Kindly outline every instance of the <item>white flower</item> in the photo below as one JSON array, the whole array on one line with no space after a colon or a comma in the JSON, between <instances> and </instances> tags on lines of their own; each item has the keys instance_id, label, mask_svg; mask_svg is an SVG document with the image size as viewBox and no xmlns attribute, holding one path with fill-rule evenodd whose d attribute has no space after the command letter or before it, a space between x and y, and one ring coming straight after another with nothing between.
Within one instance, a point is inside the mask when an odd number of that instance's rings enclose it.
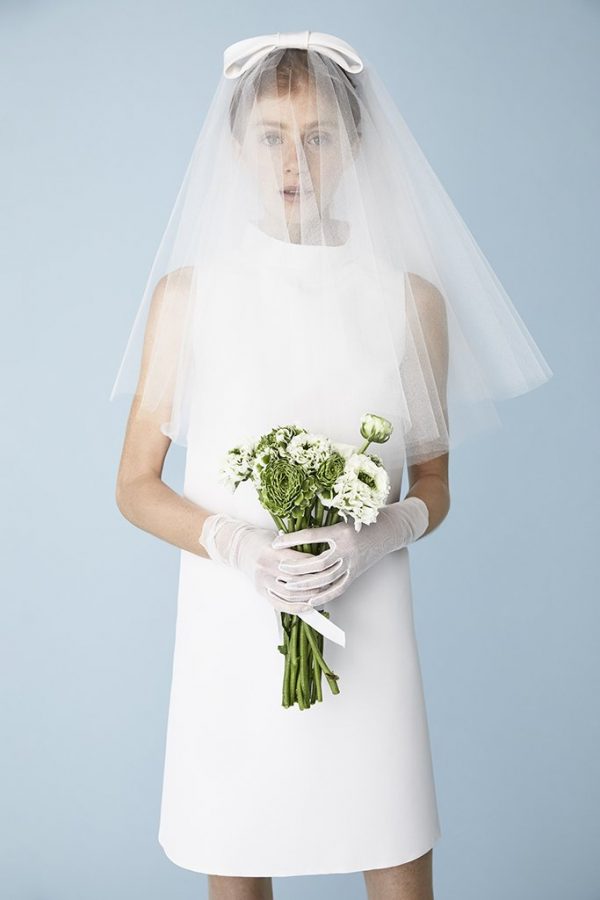
<instances>
[{"instance_id":1,"label":"white flower","mask_svg":"<svg viewBox=\"0 0 600 900\"><path fill-rule=\"evenodd\" d=\"M237 445L226 454L225 460L218 473L218 481L234 492L240 482L244 481L251 477L254 463L255 442L251 441L247 441Z\"/></svg>"},{"instance_id":2,"label":"white flower","mask_svg":"<svg viewBox=\"0 0 600 900\"><path fill-rule=\"evenodd\" d=\"M327 436L320 434L303 433L295 436L288 442L287 451L288 455L291 461L300 466L306 471L312 473L316 472L321 464L331 455L332 449L332 445L330 440Z\"/></svg>"},{"instance_id":3,"label":"white flower","mask_svg":"<svg viewBox=\"0 0 600 900\"><path fill-rule=\"evenodd\" d=\"M360 531L362 524L370 524L376 520L378 508L385 504L391 485L389 477L385 469L367 454L355 453L347 459L344 471L333 485L334 495L330 504L338 509L340 516L346 521L349 514L355 521L355 530Z\"/></svg>"},{"instance_id":4,"label":"white flower","mask_svg":"<svg viewBox=\"0 0 600 900\"><path fill-rule=\"evenodd\" d=\"M340 455L346 459L349 459L352 455L356 454L357 450L356 446L349 444L341 442L332 442L332 446L333 450L337 451Z\"/></svg>"}]
</instances>

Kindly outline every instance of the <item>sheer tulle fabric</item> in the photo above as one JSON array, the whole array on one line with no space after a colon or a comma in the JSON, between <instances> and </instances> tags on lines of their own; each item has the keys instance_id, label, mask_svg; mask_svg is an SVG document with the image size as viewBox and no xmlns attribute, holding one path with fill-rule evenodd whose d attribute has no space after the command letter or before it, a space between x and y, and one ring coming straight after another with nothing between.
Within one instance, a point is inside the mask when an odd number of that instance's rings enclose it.
<instances>
[{"instance_id":1,"label":"sheer tulle fabric","mask_svg":"<svg viewBox=\"0 0 600 900\"><path fill-rule=\"evenodd\" d=\"M344 339L344 323L358 317L365 322L364 345L356 350L356 371L389 371L389 400L400 413L406 463L423 462L500 423L496 402L531 391L553 374L502 286L418 146L384 85L363 57L363 70L353 75L317 50L284 47L273 50L236 78L221 76L148 278L111 395L136 394L138 415L152 415L165 435L185 446L195 379L194 335L199 328L213 339L202 342L204 352L221 361L228 356L228 331L241 326L236 313L249 299L242 295L232 298L225 328L214 281L240 265L253 284L251 317L244 309L248 353L262 353L274 379L295 380L317 371L324 390L315 392L314 404L327 402L327 380L341 377L335 369L336 344ZM291 275L310 287L310 302L305 309L269 294L269 281L253 263L248 236L257 230L285 244L301 245L286 259ZM319 246L337 247L360 278L349 277L343 296L331 291L332 280L340 277L339 263L331 253L313 253ZM314 340L295 341L293 327L299 316L311 318ZM243 360L231 359L229 372L243 391ZM360 286L366 276L378 288L366 297ZM210 359L203 359L203 373L211 370Z\"/></svg>"}]
</instances>

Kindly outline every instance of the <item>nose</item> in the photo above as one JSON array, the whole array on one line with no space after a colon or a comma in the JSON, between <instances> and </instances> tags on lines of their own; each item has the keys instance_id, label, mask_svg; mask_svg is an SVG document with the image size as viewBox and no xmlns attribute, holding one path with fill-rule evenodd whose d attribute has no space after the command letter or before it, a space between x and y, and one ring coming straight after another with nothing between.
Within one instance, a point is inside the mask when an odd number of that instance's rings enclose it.
<instances>
[{"instance_id":1,"label":"nose","mask_svg":"<svg viewBox=\"0 0 600 900\"><path fill-rule=\"evenodd\" d=\"M295 148L290 143L284 154L282 162L285 173L293 172L297 174L299 168L298 161L298 157Z\"/></svg>"},{"instance_id":2,"label":"nose","mask_svg":"<svg viewBox=\"0 0 600 900\"><path fill-rule=\"evenodd\" d=\"M283 170L287 173L293 172L293 173L297 174L300 166L297 142L299 139L297 135L293 134L286 140L282 146L282 164Z\"/></svg>"}]
</instances>

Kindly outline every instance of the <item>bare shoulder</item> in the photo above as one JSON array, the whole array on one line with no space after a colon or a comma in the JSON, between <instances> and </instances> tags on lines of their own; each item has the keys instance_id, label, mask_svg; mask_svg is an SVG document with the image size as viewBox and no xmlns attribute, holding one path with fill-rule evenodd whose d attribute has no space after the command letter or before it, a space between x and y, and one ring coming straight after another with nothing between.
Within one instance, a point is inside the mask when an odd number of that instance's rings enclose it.
<instances>
[{"instance_id":1,"label":"bare shoulder","mask_svg":"<svg viewBox=\"0 0 600 900\"><path fill-rule=\"evenodd\" d=\"M413 272L406 272L406 278L410 287L411 293L417 305L426 312L440 316L445 316L445 303L443 295L437 287L427 279Z\"/></svg>"},{"instance_id":2,"label":"bare shoulder","mask_svg":"<svg viewBox=\"0 0 600 900\"><path fill-rule=\"evenodd\" d=\"M179 292L188 290L193 280L195 270L195 266L183 266L165 273L158 281L154 289L153 296L153 301L156 300L160 301L164 296L172 291Z\"/></svg>"},{"instance_id":3,"label":"bare shoulder","mask_svg":"<svg viewBox=\"0 0 600 900\"><path fill-rule=\"evenodd\" d=\"M159 322L169 322L172 327L176 327L178 323L183 324L194 277L195 268L191 266L185 266L167 272L158 280L153 290L149 305L146 332L146 343L154 341L155 331L159 326Z\"/></svg>"},{"instance_id":4,"label":"bare shoulder","mask_svg":"<svg viewBox=\"0 0 600 900\"><path fill-rule=\"evenodd\" d=\"M449 359L449 333L445 299L442 293L432 282L414 272L407 272L406 276L409 289L406 316L418 345L417 354L427 353L437 381L440 391L444 391ZM420 346L424 340L424 347Z\"/></svg>"}]
</instances>

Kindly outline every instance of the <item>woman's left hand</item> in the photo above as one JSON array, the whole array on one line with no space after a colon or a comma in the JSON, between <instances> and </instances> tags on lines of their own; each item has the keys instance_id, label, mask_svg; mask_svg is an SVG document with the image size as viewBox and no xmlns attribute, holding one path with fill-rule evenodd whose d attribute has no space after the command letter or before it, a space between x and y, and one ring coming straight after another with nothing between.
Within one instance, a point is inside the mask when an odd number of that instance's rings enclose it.
<instances>
[{"instance_id":1,"label":"woman's left hand","mask_svg":"<svg viewBox=\"0 0 600 900\"><path fill-rule=\"evenodd\" d=\"M278 534L272 544L273 548L295 547L310 543L328 543L329 547L317 555L307 554L308 559L292 563L280 562L279 569L287 574L303 575L302 589L318 587L331 583L330 587L310 602L314 606L320 606L341 595L353 581L380 559L388 553L405 546L419 537L426 531L429 521L428 506L419 498L413 496L380 508L375 522L364 526L357 532L352 522L340 522L330 525L302 529L294 532ZM288 580L286 587L292 591L297 589L293 580ZM331 576L336 572L336 578L332 581Z\"/></svg>"}]
</instances>

